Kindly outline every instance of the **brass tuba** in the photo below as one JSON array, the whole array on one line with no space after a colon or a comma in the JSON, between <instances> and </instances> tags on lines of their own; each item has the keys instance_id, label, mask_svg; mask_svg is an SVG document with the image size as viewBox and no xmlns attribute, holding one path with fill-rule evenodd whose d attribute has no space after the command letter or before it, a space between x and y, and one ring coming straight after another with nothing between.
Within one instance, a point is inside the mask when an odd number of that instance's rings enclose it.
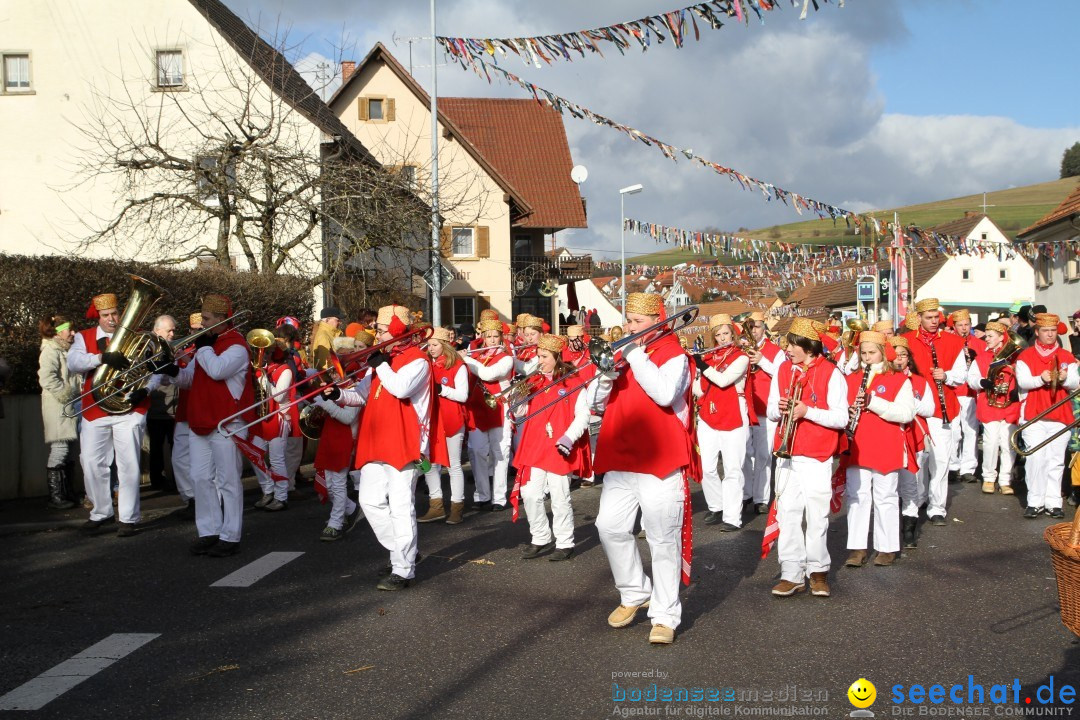
<instances>
[{"instance_id":1,"label":"brass tuba","mask_svg":"<svg viewBox=\"0 0 1080 720\"><path fill-rule=\"evenodd\" d=\"M321 407L315 404L311 404L302 409L299 416L299 426L302 434L309 439L316 440L320 438L325 422L328 413Z\"/></svg>"},{"instance_id":2,"label":"brass tuba","mask_svg":"<svg viewBox=\"0 0 1080 720\"><path fill-rule=\"evenodd\" d=\"M266 358L266 351L274 342L275 338L272 332L265 329L256 328L248 332L245 339L249 346L252 357L251 366L253 383L254 399L258 406L259 414L263 415L269 413L269 398L270 394L269 381L264 367Z\"/></svg>"},{"instance_id":3,"label":"brass tuba","mask_svg":"<svg viewBox=\"0 0 1080 720\"><path fill-rule=\"evenodd\" d=\"M134 365L147 354L156 351L160 341L151 333L142 333L137 330L147 319L153 307L167 291L147 279L131 274L130 278L132 286L131 294L117 328L106 347L105 352L120 352ZM151 368L144 365L142 376L133 378L125 371L103 364L94 371L91 385L94 404L109 414L117 415L129 412L134 408L128 399L130 392L144 387L152 372ZM115 392L122 387L125 392Z\"/></svg>"},{"instance_id":4,"label":"brass tuba","mask_svg":"<svg viewBox=\"0 0 1080 720\"><path fill-rule=\"evenodd\" d=\"M845 351L845 357L851 357L852 351L855 347L859 334L869 330L869 326L867 322L860 318L851 318L846 321L847 330L842 334L841 341Z\"/></svg>"}]
</instances>

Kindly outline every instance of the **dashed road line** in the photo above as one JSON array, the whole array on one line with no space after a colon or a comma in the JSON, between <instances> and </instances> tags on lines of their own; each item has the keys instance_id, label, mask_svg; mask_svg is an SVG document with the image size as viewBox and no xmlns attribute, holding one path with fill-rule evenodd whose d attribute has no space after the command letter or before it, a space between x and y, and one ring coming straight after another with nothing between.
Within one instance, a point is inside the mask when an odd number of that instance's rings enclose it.
<instances>
[{"instance_id":1,"label":"dashed road line","mask_svg":"<svg viewBox=\"0 0 1080 720\"><path fill-rule=\"evenodd\" d=\"M211 584L211 587L249 587L259 580L288 563L303 555L303 552L271 552L221 579Z\"/></svg>"}]
</instances>

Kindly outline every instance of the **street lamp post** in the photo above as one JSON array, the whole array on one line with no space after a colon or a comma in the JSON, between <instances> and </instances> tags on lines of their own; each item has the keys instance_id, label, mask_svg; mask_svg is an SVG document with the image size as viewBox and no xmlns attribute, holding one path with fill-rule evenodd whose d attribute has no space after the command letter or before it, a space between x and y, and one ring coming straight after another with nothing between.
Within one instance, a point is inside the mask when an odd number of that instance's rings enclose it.
<instances>
[{"instance_id":1,"label":"street lamp post","mask_svg":"<svg viewBox=\"0 0 1080 720\"><path fill-rule=\"evenodd\" d=\"M625 325L626 319L626 268L625 245L625 196L629 194L635 194L640 193L643 189L642 184L637 184L620 189L620 213L621 217L620 226L621 254L621 304L622 320Z\"/></svg>"}]
</instances>

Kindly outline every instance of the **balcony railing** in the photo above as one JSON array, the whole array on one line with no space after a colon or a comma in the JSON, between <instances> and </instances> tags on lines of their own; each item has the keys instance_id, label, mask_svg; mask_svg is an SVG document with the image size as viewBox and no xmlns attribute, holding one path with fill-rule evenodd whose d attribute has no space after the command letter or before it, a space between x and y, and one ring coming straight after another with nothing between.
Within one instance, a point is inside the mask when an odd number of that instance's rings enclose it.
<instances>
[{"instance_id":1,"label":"balcony railing","mask_svg":"<svg viewBox=\"0 0 1080 720\"><path fill-rule=\"evenodd\" d=\"M530 265L537 265L540 276L548 276L554 271L561 283L590 279L592 275L592 262L591 255L578 256L571 260L564 260L547 256L513 256L512 261L512 268L516 273Z\"/></svg>"}]
</instances>

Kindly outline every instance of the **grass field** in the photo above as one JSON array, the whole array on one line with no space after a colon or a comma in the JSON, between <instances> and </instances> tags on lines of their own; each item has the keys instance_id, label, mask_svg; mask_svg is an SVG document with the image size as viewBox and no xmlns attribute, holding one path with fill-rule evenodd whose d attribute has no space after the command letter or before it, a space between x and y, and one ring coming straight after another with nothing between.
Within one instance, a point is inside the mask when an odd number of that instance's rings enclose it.
<instances>
[{"instance_id":1,"label":"grass field","mask_svg":"<svg viewBox=\"0 0 1080 720\"><path fill-rule=\"evenodd\" d=\"M1076 186L1080 180L1076 177L986 193L987 213L1009 238L1015 238L1016 234L1055 208ZM860 237L852 235L845 223L828 220L813 220L766 228L760 228L741 234L751 238L796 243L812 243L846 245L860 245ZM965 211L982 212L983 194L979 194L869 213L883 222L892 222L894 212L898 212L903 225L914 224L923 228L929 227L962 217ZM632 258L632 262L668 266L695 260L710 259L710 255L698 255L685 250L675 249Z\"/></svg>"}]
</instances>

